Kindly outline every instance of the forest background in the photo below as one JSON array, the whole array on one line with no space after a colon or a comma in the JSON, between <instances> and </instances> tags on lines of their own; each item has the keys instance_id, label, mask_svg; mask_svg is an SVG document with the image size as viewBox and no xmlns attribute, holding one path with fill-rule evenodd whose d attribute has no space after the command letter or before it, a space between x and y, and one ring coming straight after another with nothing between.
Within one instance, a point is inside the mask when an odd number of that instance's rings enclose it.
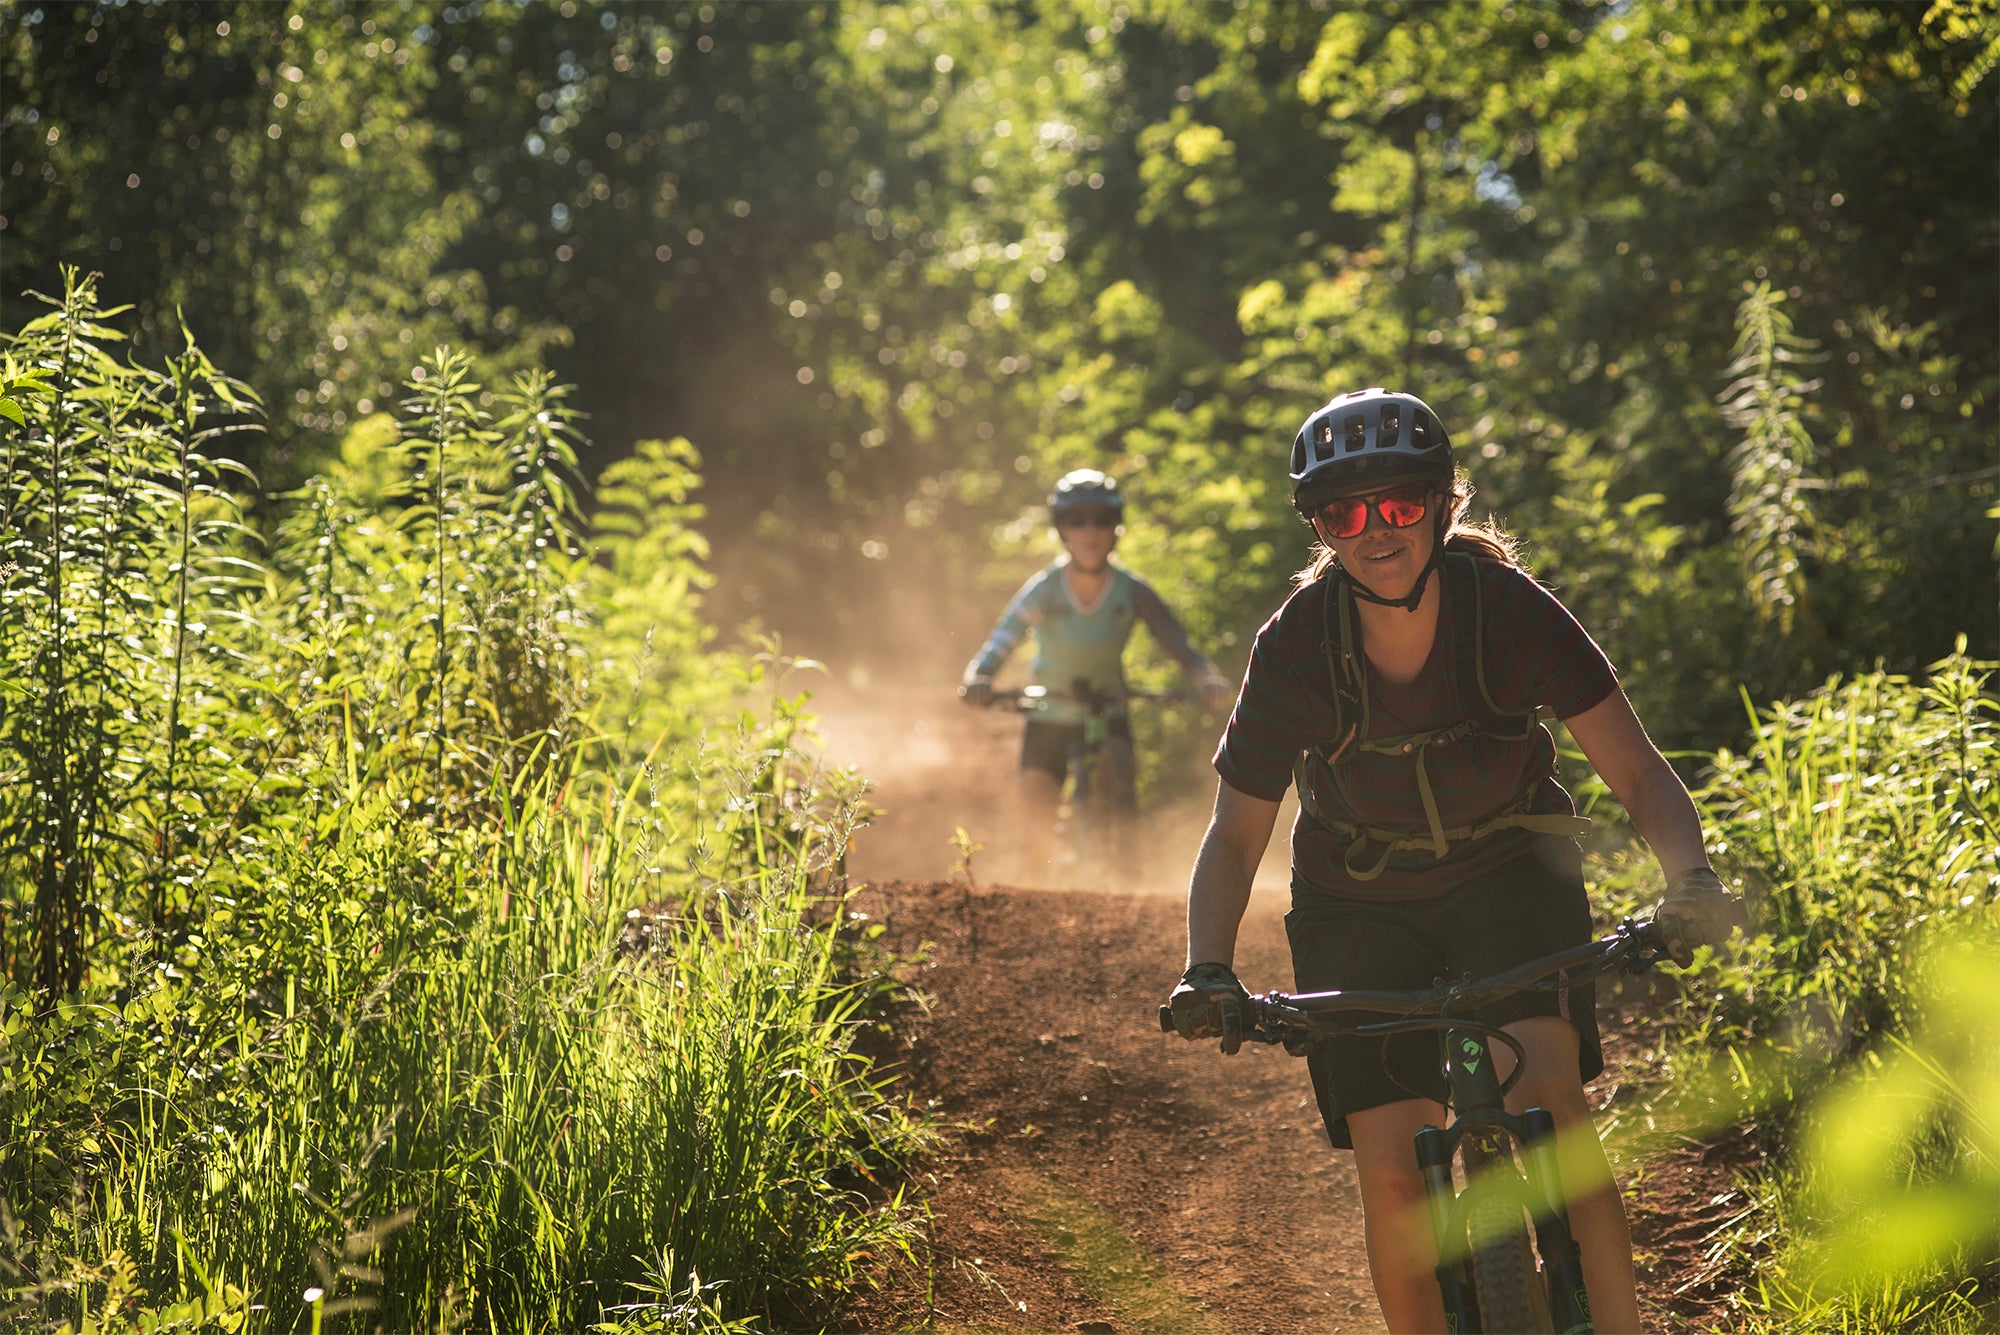
<instances>
[{"instance_id":1,"label":"forest background","mask_svg":"<svg viewBox=\"0 0 2000 1335\"><path fill-rule=\"evenodd\" d=\"M134 4L0 1L0 501L0 963L0 1317L312 1328L346 1310L451 1327L745 1329L825 1320L870 1254L912 1246L914 1214L889 1182L925 1137L848 1046L887 978L819 899L858 812L856 778L818 770L771 630L855 689L947 689L1009 590L1051 550L1041 500L1052 477L1081 464L1116 472L1132 498L1124 553L1231 670L1305 555L1279 464L1304 413L1344 388L1399 385L1434 405L1489 506L1611 655L1648 725L1700 785L1719 860L1770 930L1735 982L1678 1021L1770 1144L1800 1140L1801 1052L1926 1093L1914 1115L1843 1104L1883 1137L1848 1156L1875 1196L1827 1196L1810 1157L1756 1208L1761 1243L1844 1227L1853 1265L1909 1269L1827 1327L1894 1329L1927 1312L1979 1329L2000 1274L1985 1030L1923 1025L1940 931L2000 912L1991 661L1999 654L2000 12L1994 3L1336 3ZM1759 1312L1788 1330L1817 1302L1806 1264L1760 1269ZM1610 846L1596 870L1613 898L1641 896L1651 871Z\"/></svg>"},{"instance_id":2,"label":"forest background","mask_svg":"<svg viewBox=\"0 0 2000 1335\"><path fill-rule=\"evenodd\" d=\"M1921 667L1968 634L1976 657L1996 649L1994 502L2000 260L1992 4L1628 4L426 5L38 5L9 2L5 44L0 293L60 292L63 261L102 271L105 300L136 303L135 350L163 360L181 313L210 356L269 404L268 433L243 447L268 492L293 486L392 401L411 364L440 342L473 349L496 369L547 363L587 415L586 476L650 437L685 437L700 451L718 628L765 622L827 662L955 676L999 602L1047 547L1037 505L1054 475L1087 464L1119 474L1135 501L1125 553L1232 668L1303 557L1280 463L1302 416L1335 391L1380 383L1414 390L1440 411L1488 506L1528 540L1533 563L1607 646L1650 724L1676 748L1741 736L1740 688L1766 701L1848 669Z\"/></svg>"}]
</instances>

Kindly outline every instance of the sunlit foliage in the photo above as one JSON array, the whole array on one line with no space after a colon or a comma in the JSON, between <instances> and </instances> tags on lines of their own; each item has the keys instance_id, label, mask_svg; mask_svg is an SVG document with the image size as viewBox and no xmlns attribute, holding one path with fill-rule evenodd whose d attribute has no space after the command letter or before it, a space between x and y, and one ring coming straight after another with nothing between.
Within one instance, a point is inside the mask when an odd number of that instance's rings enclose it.
<instances>
[{"instance_id":1,"label":"sunlit foliage","mask_svg":"<svg viewBox=\"0 0 2000 1335\"><path fill-rule=\"evenodd\" d=\"M1049 537L1036 506L1054 475L1084 463L1118 472L1133 500L1123 552L1231 669L1305 555L1280 464L1302 416L1330 393L1377 383L1414 389L1438 408L1480 493L1615 661L1653 734L1685 756L1725 750L1709 788L1731 855L1778 925L1752 992L1702 1014L1724 1038L1766 1032L1790 969L1811 980L1844 1055L1915 1037L1913 911L1957 916L1945 896L1992 846L1989 790L1949 780L1953 740L1988 736L1975 665L2000 656L1995 577L2000 375L2000 121L1993 0L1600 0L783 3L58 4L0 3L0 297L17 340L0 371L0 449L6 450L0 753L8 759L6 965L48 989L93 985L100 960L122 1008L218 930L213 906L274 882L274 862L346 837L353 803L428 830L512 819L580 759L631 764L705 734L728 687L713 638L786 624L826 656L948 676ZM661 846L709 838L713 804L654 761L649 812L694 805ZM718 764L759 808L792 800L770 746ZM107 1295L142 1282L103 1250L74 1256ZM127 324L64 279L65 264L102 272ZM650 1262L683 1297L702 1259L680 1252ZM226 1304L244 1282L220 1274L176 1301ZM44 325L27 288L54 293L73 314ZM277 983L259 973L240 992L268 1009ZM739 827L714 855L758 856ZM236 463L288 498L270 508Z\"/></svg>"},{"instance_id":2,"label":"sunlit foliage","mask_svg":"<svg viewBox=\"0 0 2000 1335\"><path fill-rule=\"evenodd\" d=\"M1490 505L1613 653L1652 727L1670 742L1717 744L1737 734L1736 684L1760 698L1803 691L1832 671L1921 668L1963 633L1992 653L1996 236L1990 193L2000 131L1985 0L1767 5L1720 3L1179 3L504 5L334 6L280 19L261 6L21 8L8 40L3 296L55 283L55 265L81 251L142 302L147 357L168 355L173 308L271 403L278 452L264 472L289 486L336 433L395 401L398 371L453 329L471 332L494 383L544 352L613 457L645 438L701 440L710 487L703 526L729 579L710 595L726 624L781 616L851 656L880 652L856 607L914 593L944 626L896 656L947 664L1032 558L1020 520L1061 470L1098 463L1129 478L1136 501L1130 551L1211 650L1238 654L1304 552L1277 467L1303 414L1334 390L1394 382L1434 401ZM1826 355L1795 429L1813 455L1813 542L1787 550L1786 596L1814 616L1792 637L1741 579L1772 528L1744 508L1742 434L1725 409L1740 304L1759 287L1782 299L1795 336ZM831 577L852 597L800 600L797 589Z\"/></svg>"},{"instance_id":3,"label":"sunlit foliage","mask_svg":"<svg viewBox=\"0 0 2000 1335\"><path fill-rule=\"evenodd\" d=\"M844 927L838 871L859 794L800 753L808 718L773 678L783 663L711 653L697 619L702 544L686 527L700 475L686 442L651 448L606 475L607 504L637 508L597 554L576 503L578 434L566 387L537 372L490 390L448 349L411 369L400 411L363 419L336 465L284 498L271 549L259 545L246 474L217 460L217 441L254 421L257 402L188 341L161 373L119 356L128 313L100 305L95 280L71 272L64 294L8 340L0 621L0 1308L10 1329L316 1329L344 1318L392 1328L754 1330L814 1319L841 1296L870 1252L902 1246L910 1220L893 1190L861 1191L915 1141L850 1045L875 986Z\"/></svg>"}]
</instances>

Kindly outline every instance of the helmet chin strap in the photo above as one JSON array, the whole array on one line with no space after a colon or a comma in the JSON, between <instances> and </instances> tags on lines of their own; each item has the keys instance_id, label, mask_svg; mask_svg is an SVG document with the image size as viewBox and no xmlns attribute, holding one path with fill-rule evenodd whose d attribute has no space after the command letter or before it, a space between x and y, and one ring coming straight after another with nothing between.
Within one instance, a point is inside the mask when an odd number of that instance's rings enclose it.
<instances>
[{"instance_id":1,"label":"helmet chin strap","mask_svg":"<svg viewBox=\"0 0 2000 1335\"><path fill-rule=\"evenodd\" d=\"M1414 583L1411 593L1405 599L1389 599L1376 593L1361 582L1343 562L1336 562L1335 568L1352 589L1354 596L1362 600L1384 606L1400 607L1404 611L1414 613L1420 604L1430 575L1438 566L1444 547L1446 517L1444 510L1440 508L1434 530L1434 540L1428 560Z\"/></svg>"}]
</instances>

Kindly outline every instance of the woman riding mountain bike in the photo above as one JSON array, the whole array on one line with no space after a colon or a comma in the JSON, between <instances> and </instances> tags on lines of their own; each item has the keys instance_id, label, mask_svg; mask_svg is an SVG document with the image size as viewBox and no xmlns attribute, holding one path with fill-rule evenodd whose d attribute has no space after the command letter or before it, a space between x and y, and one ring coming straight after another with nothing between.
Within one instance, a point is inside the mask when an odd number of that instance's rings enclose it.
<instances>
[{"instance_id":1,"label":"woman riding mountain bike","mask_svg":"<svg viewBox=\"0 0 2000 1335\"><path fill-rule=\"evenodd\" d=\"M1032 874L1047 870L1049 837L1093 704L1083 695L1125 696L1123 654L1135 624L1144 623L1158 644L1179 663L1211 709L1227 707L1234 691L1212 662L1193 648L1178 620L1148 585L1110 557L1123 530L1124 499L1115 480L1098 470L1080 469L1063 475L1048 496L1048 511L1065 553L1032 577L1013 596L984 645L965 670L958 694L968 703L981 708L994 702L994 677L1014 650L1032 633L1036 647L1030 682L1048 692L1024 726L1018 786L1024 853ZM1122 762L1103 767L1116 788L1109 794L1113 808L1129 815L1134 805L1130 723L1123 702L1103 706L1110 735L1103 744L1122 753Z\"/></svg>"},{"instance_id":2,"label":"woman riding mountain bike","mask_svg":"<svg viewBox=\"0 0 2000 1335\"><path fill-rule=\"evenodd\" d=\"M1684 786L1644 732L1603 653L1560 603L1522 568L1514 544L1496 525L1465 521L1471 494L1436 415L1417 397L1376 388L1340 395L1308 417L1293 443L1289 473L1296 507L1318 539L1296 591L1257 634L1242 690L1214 758L1222 782L1189 885L1187 970L1168 1000L1174 1027L1185 1038L1217 1036L1234 1052L1246 995L1230 966L1255 872L1287 788L1296 785L1302 807L1293 829L1293 906L1285 921L1299 991L1417 989L1439 978L1488 975L1590 941L1592 928L1576 835L1588 827L1554 776L1555 744L1542 719L1561 718L1658 859L1669 889L1654 915L1677 962L1689 963L1695 945L1722 941L1742 911L1708 864L1699 817ZM1442 1122L1443 1078L1427 1035L1335 1038L1310 1053L1311 1079L1333 1145L1354 1149L1372 1278L1390 1331L1444 1330L1435 1245L1411 1143L1420 1128ZM1529 1060L1506 1105L1550 1110L1564 1154L1570 1213L1599 1330L1639 1330L1630 1237L1618 1191L1592 1127L1583 1084L1603 1067L1588 985L1515 996L1478 1014L1520 1041Z\"/></svg>"}]
</instances>

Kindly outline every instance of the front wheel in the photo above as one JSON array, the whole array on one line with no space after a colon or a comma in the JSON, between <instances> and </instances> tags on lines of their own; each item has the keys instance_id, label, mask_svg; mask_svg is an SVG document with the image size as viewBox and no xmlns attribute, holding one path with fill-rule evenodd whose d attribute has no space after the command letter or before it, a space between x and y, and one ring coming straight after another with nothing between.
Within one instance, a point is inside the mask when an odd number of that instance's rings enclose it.
<instances>
[{"instance_id":1,"label":"front wheel","mask_svg":"<svg viewBox=\"0 0 2000 1335\"><path fill-rule=\"evenodd\" d=\"M1553 1330L1545 1292L1529 1234L1526 1215L1515 1201L1494 1197L1479 1201L1468 1212L1473 1282L1483 1330L1490 1332L1520 1332L1524 1335L1548 1335Z\"/></svg>"},{"instance_id":2,"label":"front wheel","mask_svg":"<svg viewBox=\"0 0 2000 1335\"><path fill-rule=\"evenodd\" d=\"M1555 1330L1545 1282L1531 1236L1529 1217L1516 1194L1498 1188L1498 1181L1482 1191L1480 1180L1489 1176L1520 1180L1510 1155L1467 1141L1462 1149L1473 1199L1466 1212L1471 1277L1484 1332L1519 1332L1525 1335L1551 1335Z\"/></svg>"},{"instance_id":3,"label":"front wheel","mask_svg":"<svg viewBox=\"0 0 2000 1335\"><path fill-rule=\"evenodd\" d=\"M1135 783L1135 756L1130 741L1111 735L1087 750L1081 758L1070 805L1078 877L1081 883L1107 889L1125 874Z\"/></svg>"}]
</instances>

